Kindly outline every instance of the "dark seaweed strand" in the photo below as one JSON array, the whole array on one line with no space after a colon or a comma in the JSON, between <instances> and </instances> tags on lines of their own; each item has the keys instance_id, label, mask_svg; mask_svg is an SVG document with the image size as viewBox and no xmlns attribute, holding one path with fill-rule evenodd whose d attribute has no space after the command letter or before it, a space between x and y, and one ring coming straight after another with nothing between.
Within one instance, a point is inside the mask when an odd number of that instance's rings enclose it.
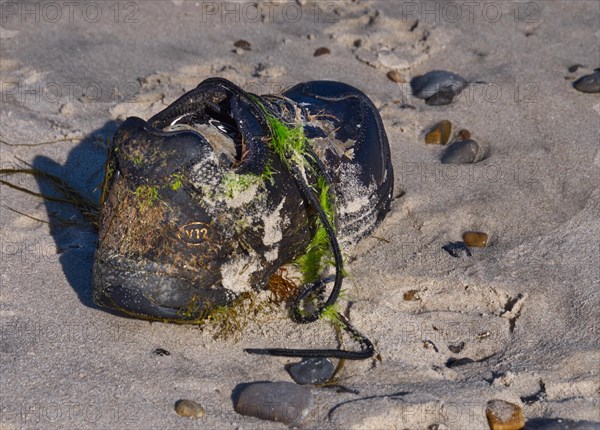
<instances>
[{"instance_id":1,"label":"dark seaweed strand","mask_svg":"<svg viewBox=\"0 0 600 430\"><path fill-rule=\"evenodd\" d=\"M318 281L310 284L297 296L292 307L293 311L294 321L301 323L305 323L312 322L318 319L324 308L333 305L337 300L342 287L343 279L343 260L335 232L315 193L304 180L299 170L296 166L292 166L290 170L297 183L302 192L316 211L328 234L334 258L336 271L334 285L332 291L324 304L320 305L318 309L312 314L307 315L300 311L300 303L311 294L322 287L322 281Z\"/></svg>"},{"instance_id":2,"label":"dark seaweed strand","mask_svg":"<svg viewBox=\"0 0 600 430\"><path fill-rule=\"evenodd\" d=\"M351 360L362 360L371 358L374 354L374 347L371 341L354 327L350 323L343 315L339 314L339 318L343 322L345 331L350 334L351 338L356 342L360 344L362 349L361 351L350 351L335 349L299 349L277 348L251 349L245 349L245 352L253 354L290 357L315 358L326 357Z\"/></svg>"}]
</instances>

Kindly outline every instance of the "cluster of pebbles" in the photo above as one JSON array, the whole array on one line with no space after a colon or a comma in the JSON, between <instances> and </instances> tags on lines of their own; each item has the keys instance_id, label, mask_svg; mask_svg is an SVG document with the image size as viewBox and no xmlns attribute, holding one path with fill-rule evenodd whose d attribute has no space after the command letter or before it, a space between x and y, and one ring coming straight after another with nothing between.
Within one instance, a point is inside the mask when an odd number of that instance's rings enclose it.
<instances>
[{"instance_id":1,"label":"cluster of pebbles","mask_svg":"<svg viewBox=\"0 0 600 430\"><path fill-rule=\"evenodd\" d=\"M461 129L453 135L453 124L448 120L443 120L436 123L427 129L425 133L425 144L445 145L451 142L442 154L440 160L442 164L470 164L479 162L486 158L487 152L482 144L472 137L471 132L465 129Z\"/></svg>"},{"instance_id":2,"label":"cluster of pebbles","mask_svg":"<svg viewBox=\"0 0 600 430\"><path fill-rule=\"evenodd\" d=\"M439 145L445 147L440 157L440 163L459 165L478 163L488 157L488 149L482 144L480 139L476 139L469 130L457 127L449 120L443 119L428 127L423 132L425 145ZM414 96L425 100L426 104L436 106L450 104L454 98L466 87L467 81L455 73L440 70L436 70L414 78L411 82ZM488 233L475 231L468 231L463 233L463 241L446 244L442 248L453 257L472 256L470 247L485 248L488 244Z\"/></svg>"},{"instance_id":3,"label":"cluster of pebbles","mask_svg":"<svg viewBox=\"0 0 600 430\"><path fill-rule=\"evenodd\" d=\"M313 398L312 391L307 385L318 386L331 381L335 372L335 367L329 358L304 358L302 361L286 366L289 374L295 382L258 382L239 385L234 392L234 410L242 415L252 416L261 419L281 422L285 424L294 425L300 424L309 413L313 405Z\"/></svg>"},{"instance_id":4,"label":"cluster of pebbles","mask_svg":"<svg viewBox=\"0 0 600 430\"><path fill-rule=\"evenodd\" d=\"M265 381L239 384L233 391L234 409L239 414L282 423L289 425L298 425L309 415L314 403L312 390L308 386L319 386L331 381L335 372L335 367L329 358L306 358L299 362L286 366L288 372L295 382L279 381L275 382ZM200 418L206 414L202 405L192 400L183 399L176 402L175 411L180 415L185 417Z\"/></svg>"}]
</instances>

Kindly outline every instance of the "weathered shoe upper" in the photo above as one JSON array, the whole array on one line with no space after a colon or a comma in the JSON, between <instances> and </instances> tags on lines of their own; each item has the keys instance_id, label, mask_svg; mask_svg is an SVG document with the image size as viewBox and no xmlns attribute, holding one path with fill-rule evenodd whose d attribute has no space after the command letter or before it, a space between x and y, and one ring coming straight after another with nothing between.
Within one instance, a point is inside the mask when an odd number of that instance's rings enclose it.
<instances>
[{"instance_id":1,"label":"weathered shoe upper","mask_svg":"<svg viewBox=\"0 0 600 430\"><path fill-rule=\"evenodd\" d=\"M393 183L393 176L387 139L378 113L368 98L357 89L338 82L318 81L298 85L281 95L256 97L223 79L213 78L205 81L147 122L135 117L129 118L119 127L114 138L100 223L99 243L94 266L94 299L96 303L141 318L181 321L198 319L209 307L226 304L240 292L263 287L276 269L303 254L314 233L315 209L309 205L286 167L271 148L271 132L265 112L291 126L303 125L305 133L326 174L332 180L338 236L342 245L352 244L367 234L382 220L389 208Z\"/></svg>"}]
</instances>

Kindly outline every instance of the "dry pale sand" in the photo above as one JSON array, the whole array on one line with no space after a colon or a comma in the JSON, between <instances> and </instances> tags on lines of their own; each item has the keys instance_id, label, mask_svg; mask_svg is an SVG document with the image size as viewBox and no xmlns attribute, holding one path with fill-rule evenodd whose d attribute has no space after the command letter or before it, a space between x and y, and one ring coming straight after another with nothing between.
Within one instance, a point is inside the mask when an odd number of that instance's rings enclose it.
<instances>
[{"instance_id":1,"label":"dry pale sand","mask_svg":"<svg viewBox=\"0 0 600 430\"><path fill-rule=\"evenodd\" d=\"M133 114L147 118L207 77L223 76L256 93L273 92L305 80L332 79L352 84L366 92L380 109L391 143L397 190L405 192L376 233L348 252L351 277L347 284L351 320L375 342L383 362L356 362L345 365L343 385L360 391L359 395L315 388L315 406L305 423L307 428L425 428L487 429L484 411L488 399L503 399L522 406L530 427L561 426L558 419L600 422L600 351L598 338L600 97L575 91L570 82L600 66L600 3L596 1L473 2L327 1L322 2L258 3L262 18L250 3L230 4L172 0L135 2L0 2L1 138L24 146L0 145L2 168L13 167L17 157L58 174L88 194L97 196L107 140L122 119ZM52 227L11 211L7 207L47 221L49 215L78 219L76 212L2 186L1 191L0 428L93 428L283 428L281 424L240 416L233 411L231 393L238 383L263 380L290 380L283 365L293 360L245 355L242 348L266 346L336 346L334 330L324 322L299 327L283 316L271 322L250 322L239 340L216 340L198 328L132 320L110 314L92 305L90 278L96 235L89 226ZM439 163L441 148L423 144L422 129L443 118L472 131L490 149L489 158L477 164L451 167ZM385 74L395 68L408 79L434 69L453 70L473 83L450 106L432 107L410 95L410 85L391 82ZM483 230L492 236L487 249L475 249L472 257L453 258L440 248L459 239L464 230ZM206 416L198 421L177 416L172 405L180 398L196 399L206 407ZM48 186L26 177L12 178L19 186L49 192ZM33 143L84 135L86 140L37 146ZM448 369L449 358L471 358L476 362ZM240 38L251 42L251 51L236 52L233 43ZM403 295L416 289L421 300L405 301ZM318 47L329 47L331 54L313 57ZM157 347L170 351L169 357L151 353ZM457 354L448 349L463 342L465 347ZM579 424L579 428L598 428L599 424ZM584 66L571 74L569 66L577 64Z\"/></svg>"}]
</instances>

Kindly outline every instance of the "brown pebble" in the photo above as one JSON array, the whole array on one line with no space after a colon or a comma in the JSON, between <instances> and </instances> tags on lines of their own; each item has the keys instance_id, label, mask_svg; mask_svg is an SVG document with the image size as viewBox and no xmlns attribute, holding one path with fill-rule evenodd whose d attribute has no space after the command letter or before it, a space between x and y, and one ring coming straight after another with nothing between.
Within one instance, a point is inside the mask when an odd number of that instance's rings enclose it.
<instances>
[{"instance_id":1,"label":"brown pebble","mask_svg":"<svg viewBox=\"0 0 600 430\"><path fill-rule=\"evenodd\" d=\"M201 404L191 400L182 399L175 402L175 411L181 416L199 418L203 417L205 415L205 411Z\"/></svg>"},{"instance_id":2,"label":"brown pebble","mask_svg":"<svg viewBox=\"0 0 600 430\"><path fill-rule=\"evenodd\" d=\"M471 138L471 133L470 131L465 129L461 129L458 133L458 139L461 140L466 140Z\"/></svg>"},{"instance_id":3,"label":"brown pebble","mask_svg":"<svg viewBox=\"0 0 600 430\"><path fill-rule=\"evenodd\" d=\"M331 52L329 48L325 47L321 47L317 49L316 49L313 55L316 57L328 54Z\"/></svg>"},{"instance_id":4,"label":"brown pebble","mask_svg":"<svg viewBox=\"0 0 600 430\"><path fill-rule=\"evenodd\" d=\"M251 49L251 45L248 41L241 39L239 40L237 40L234 44L235 47L240 48L246 51L250 51Z\"/></svg>"},{"instance_id":5,"label":"brown pebble","mask_svg":"<svg viewBox=\"0 0 600 430\"><path fill-rule=\"evenodd\" d=\"M409 290L403 294L403 299L406 301L416 301L420 300L420 297L417 290Z\"/></svg>"},{"instance_id":6,"label":"brown pebble","mask_svg":"<svg viewBox=\"0 0 600 430\"><path fill-rule=\"evenodd\" d=\"M387 73L387 77L392 81L398 83L406 83L407 81L403 75L401 74L396 70L392 70Z\"/></svg>"},{"instance_id":7,"label":"brown pebble","mask_svg":"<svg viewBox=\"0 0 600 430\"><path fill-rule=\"evenodd\" d=\"M481 232L476 232L471 231L463 233L463 242L468 246L474 247L478 247L482 248L487 246L488 238L488 234Z\"/></svg>"},{"instance_id":8,"label":"brown pebble","mask_svg":"<svg viewBox=\"0 0 600 430\"><path fill-rule=\"evenodd\" d=\"M525 427L525 419L521 407L503 400L492 400L487 402L486 411L486 415L490 429L491 430L519 430Z\"/></svg>"},{"instance_id":9,"label":"brown pebble","mask_svg":"<svg viewBox=\"0 0 600 430\"><path fill-rule=\"evenodd\" d=\"M425 140L426 144L436 144L443 145L447 144L450 139L451 132L452 128L452 123L447 120L442 120L434 125L426 135Z\"/></svg>"}]
</instances>

